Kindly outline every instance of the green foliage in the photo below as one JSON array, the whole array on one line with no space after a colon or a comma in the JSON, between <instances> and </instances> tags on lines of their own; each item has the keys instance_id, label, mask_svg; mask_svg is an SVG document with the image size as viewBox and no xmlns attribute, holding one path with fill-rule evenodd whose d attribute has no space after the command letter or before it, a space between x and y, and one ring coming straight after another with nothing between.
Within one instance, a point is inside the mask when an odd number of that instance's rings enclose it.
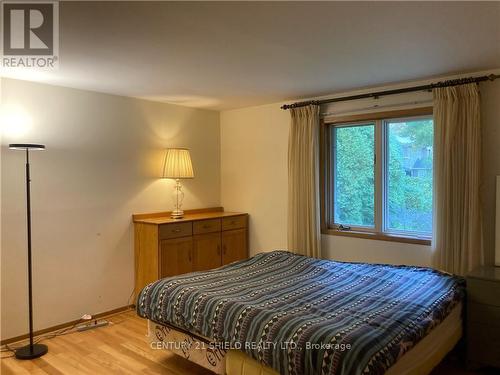
<instances>
[{"instance_id":1,"label":"green foliage","mask_svg":"<svg viewBox=\"0 0 500 375\"><path fill-rule=\"evenodd\" d=\"M374 125L369 126L341 127L335 129L336 173L334 178L335 184L335 222L361 226L374 226Z\"/></svg>"},{"instance_id":2,"label":"green foliage","mask_svg":"<svg viewBox=\"0 0 500 375\"><path fill-rule=\"evenodd\" d=\"M432 232L432 162L433 122L429 119L390 123L388 127L387 209L387 227L392 230L427 232ZM374 226L374 125L368 126L344 127L336 128L334 149L336 159L335 180L335 223L362 226Z\"/></svg>"},{"instance_id":3,"label":"green foliage","mask_svg":"<svg viewBox=\"0 0 500 375\"><path fill-rule=\"evenodd\" d=\"M432 147L433 143L433 120L429 119L423 120L415 120L410 122L404 123L395 123L390 125L396 127L400 136L408 138L412 143L412 147L417 148L428 147Z\"/></svg>"},{"instance_id":4,"label":"green foliage","mask_svg":"<svg viewBox=\"0 0 500 375\"><path fill-rule=\"evenodd\" d=\"M404 123L389 123L388 128L389 147L388 186L388 228L394 230L425 232L431 233L432 229L432 161L433 127L432 120L417 120Z\"/></svg>"}]
</instances>

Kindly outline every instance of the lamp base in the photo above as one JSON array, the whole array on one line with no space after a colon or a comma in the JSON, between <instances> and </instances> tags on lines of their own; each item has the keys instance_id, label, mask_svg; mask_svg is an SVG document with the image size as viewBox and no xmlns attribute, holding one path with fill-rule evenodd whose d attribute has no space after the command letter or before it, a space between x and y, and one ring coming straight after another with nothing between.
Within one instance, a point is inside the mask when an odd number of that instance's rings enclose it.
<instances>
[{"instance_id":1,"label":"lamp base","mask_svg":"<svg viewBox=\"0 0 500 375\"><path fill-rule=\"evenodd\" d=\"M18 359L25 360L32 359L40 357L44 355L48 352L48 348L46 345L42 344L33 344L33 346L27 345L16 350L15 353L15 357Z\"/></svg>"},{"instance_id":2,"label":"lamp base","mask_svg":"<svg viewBox=\"0 0 500 375\"><path fill-rule=\"evenodd\" d=\"M184 217L184 211L182 210L175 210L171 212L171 218L174 219L180 219Z\"/></svg>"}]
</instances>

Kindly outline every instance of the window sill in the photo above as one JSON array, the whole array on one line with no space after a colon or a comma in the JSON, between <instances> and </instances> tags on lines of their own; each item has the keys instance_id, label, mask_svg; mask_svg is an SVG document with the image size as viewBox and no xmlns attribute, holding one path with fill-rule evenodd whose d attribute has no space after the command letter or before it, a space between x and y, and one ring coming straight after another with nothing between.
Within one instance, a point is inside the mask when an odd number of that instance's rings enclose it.
<instances>
[{"instance_id":1,"label":"window sill","mask_svg":"<svg viewBox=\"0 0 500 375\"><path fill-rule=\"evenodd\" d=\"M353 231L341 231L337 229L329 228L321 230L321 234L342 236L359 238L366 239L387 241L414 244L424 245L431 246L431 240L423 238L408 237L397 235L392 235L384 233L369 232Z\"/></svg>"}]
</instances>

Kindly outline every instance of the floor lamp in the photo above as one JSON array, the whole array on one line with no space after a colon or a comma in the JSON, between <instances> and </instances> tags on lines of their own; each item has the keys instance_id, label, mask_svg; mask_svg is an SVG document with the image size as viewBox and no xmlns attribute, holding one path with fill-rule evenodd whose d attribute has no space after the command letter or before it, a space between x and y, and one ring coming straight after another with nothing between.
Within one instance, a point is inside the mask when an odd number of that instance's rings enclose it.
<instances>
[{"instance_id":1,"label":"floor lamp","mask_svg":"<svg viewBox=\"0 0 500 375\"><path fill-rule=\"evenodd\" d=\"M28 258L28 280L29 302L29 337L30 341L29 345L23 346L15 351L15 357L19 359L32 359L42 356L48 352L48 347L43 344L35 344L33 341L33 314L32 291L32 269L31 218L30 177L29 150L44 150L46 146L38 144L9 144L10 149L25 151L26 157L26 188L27 210L27 236Z\"/></svg>"}]
</instances>

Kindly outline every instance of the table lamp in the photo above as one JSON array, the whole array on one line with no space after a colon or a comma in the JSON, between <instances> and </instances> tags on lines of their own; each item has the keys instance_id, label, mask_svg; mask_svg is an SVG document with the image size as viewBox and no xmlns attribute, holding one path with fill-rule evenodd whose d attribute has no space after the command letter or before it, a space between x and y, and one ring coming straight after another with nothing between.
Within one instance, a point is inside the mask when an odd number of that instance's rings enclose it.
<instances>
[{"instance_id":1,"label":"table lamp","mask_svg":"<svg viewBox=\"0 0 500 375\"><path fill-rule=\"evenodd\" d=\"M168 148L166 152L163 169L162 178L175 179L176 183L174 188L175 196L175 208L171 214L171 218L180 219L183 217L184 213L181 208L184 195L180 181L180 179L189 179L194 178L194 174L189 150L185 148Z\"/></svg>"}]
</instances>

